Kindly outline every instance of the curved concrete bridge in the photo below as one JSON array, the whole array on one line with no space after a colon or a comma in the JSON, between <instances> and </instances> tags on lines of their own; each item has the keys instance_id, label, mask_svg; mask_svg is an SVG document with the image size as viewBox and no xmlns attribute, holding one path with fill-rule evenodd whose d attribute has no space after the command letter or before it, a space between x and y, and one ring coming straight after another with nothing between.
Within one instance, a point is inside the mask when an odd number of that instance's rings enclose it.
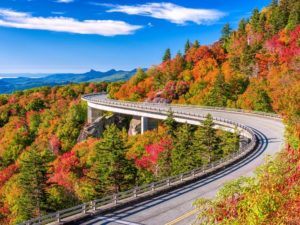
<instances>
[{"instance_id":1,"label":"curved concrete bridge","mask_svg":"<svg viewBox=\"0 0 300 225\"><path fill-rule=\"evenodd\" d=\"M53 213L21 223L26 225L37 224L82 224L86 225L97 224L142 224L157 225L190 224L196 219L196 212L192 205L195 200L201 197L209 198L214 197L217 191L227 182L242 176L251 176L257 167L262 164L268 155L273 156L280 151L284 142L284 127L282 121L274 114L256 113L237 110L203 107L148 103L137 103L120 101L108 99L105 94L89 94L81 98L88 103L88 119L91 123L104 111L130 115L141 119L141 132L152 128L153 120L162 120L166 118L170 109L173 113L174 119L181 123L200 124L209 112L213 117L217 127L231 131L238 128L241 134L249 139L249 143L240 146L240 150L218 161L183 174L145 185L96 200Z\"/></svg>"},{"instance_id":2,"label":"curved concrete bridge","mask_svg":"<svg viewBox=\"0 0 300 225\"><path fill-rule=\"evenodd\" d=\"M192 204L197 198L204 197L214 197L219 188L225 183L241 176L251 176L257 167L262 164L267 156L273 156L280 151L284 142L284 126L281 120L268 114L256 114L242 111L226 110L218 108L214 108L187 106L147 103L140 103L124 102L115 100L107 99L105 94L94 94L84 96L83 100L87 101L89 109L89 120L92 121L95 117L99 115L99 110L108 111L141 117L142 125L142 132L147 129L147 122L149 118L154 119L166 119L166 111L173 110L175 119L180 122L187 122L191 124L199 124L199 117L204 117L209 113L215 118L221 118L215 122L222 128L232 129L234 126L230 125L225 121L227 120L242 124L248 126L255 134L259 143L255 150L245 158L227 168L205 178L175 190L156 197L104 215L90 218L86 221L83 220L77 223L84 224L150 224L156 225L163 224L190 224L196 217ZM220 119L224 119L224 123L220 122ZM176 112L183 114L177 115Z\"/></svg>"}]
</instances>

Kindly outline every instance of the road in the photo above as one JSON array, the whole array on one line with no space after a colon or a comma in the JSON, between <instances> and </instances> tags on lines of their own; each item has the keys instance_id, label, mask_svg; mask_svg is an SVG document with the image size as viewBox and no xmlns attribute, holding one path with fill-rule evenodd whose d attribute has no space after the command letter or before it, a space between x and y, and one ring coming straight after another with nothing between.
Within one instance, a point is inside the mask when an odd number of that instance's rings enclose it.
<instances>
[{"instance_id":1,"label":"road","mask_svg":"<svg viewBox=\"0 0 300 225\"><path fill-rule=\"evenodd\" d=\"M214 117L222 118L237 122L248 126L253 129L259 141L259 144L256 150L244 159L229 167L221 171L206 178L186 186L143 202L135 204L129 207L110 213L93 218L88 221L80 223L84 225L99 224L133 224L158 225L162 224L173 225L190 224L195 220L196 216L193 206L193 202L200 197L210 198L214 197L219 189L227 182L242 176L251 176L257 167L264 163L266 156L273 156L282 149L284 141L284 124L279 120L248 114L207 109L172 106L172 110L184 112L191 112L200 115L207 115L209 112ZM161 105L156 107L163 109L169 108L170 106ZM103 96L93 96L90 100L103 98ZM152 104L140 103L146 106Z\"/></svg>"}]
</instances>

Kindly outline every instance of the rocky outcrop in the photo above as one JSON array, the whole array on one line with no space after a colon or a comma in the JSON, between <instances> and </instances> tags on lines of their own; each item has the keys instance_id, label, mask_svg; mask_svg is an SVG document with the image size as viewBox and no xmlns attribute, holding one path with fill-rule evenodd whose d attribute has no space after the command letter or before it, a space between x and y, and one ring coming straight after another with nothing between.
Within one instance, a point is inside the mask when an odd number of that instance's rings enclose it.
<instances>
[{"instance_id":1,"label":"rocky outcrop","mask_svg":"<svg viewBox=\"0 0 300 225\"><path fill-rule=\"evenodd\" d=\"M159 93L158 91L155 95L155 96L150 99L149 97L146 101L146 102L159 103L168 104L172 102L168 99L161 97L163 96L163 92L161 90Z\"/></svg>"},{"instance_id":2,"label":"rocky outcrop","mask_svg":"<svg viewBox=\"0 0 300 225\"><path fill-rule=\"evenodd\" d=\"M133 118L130 122L128 133L128 135L135 135L139 133L141 133L141 119L139 118Z\"/></svg>"},{"instance_id":3,"label":"rocky outcrop","mask_svg":"<svg viewBox=\"0 0 300 225\"><path fill-rule=\"evenodd\" d=\"M104 131L106 126L113 124L116 124L117 127L121 129L124 127L127 127L128 121L128 119L124 116L116 114L112 114L114 115L106 115L98 117L93 123L87 124L84 126L77 140L77 142L81 142L85 140L89 137L101 137L103 132Z\"/></svg>"}]
</instances>

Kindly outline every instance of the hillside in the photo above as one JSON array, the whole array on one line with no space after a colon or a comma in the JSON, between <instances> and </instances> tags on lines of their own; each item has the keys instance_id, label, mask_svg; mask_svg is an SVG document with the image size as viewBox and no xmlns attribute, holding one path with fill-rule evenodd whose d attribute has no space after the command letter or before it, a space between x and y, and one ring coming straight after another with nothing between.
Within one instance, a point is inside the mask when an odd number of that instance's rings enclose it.
<instances>
[{"instance_id":1,"label":"hillside","mask_svg":"<svg viewBox=\"0 0 300 225\"><path fill-rule=\"evenodd\" d=\"M0 79L0 94L7 93L11 93L15 91L28 89L36 87L47 86L51 86L62 85L72 83L90 82L111 81L123 81L128 80L134 73L135 75L136 70L129 71L115 70L112 69L106 72L102 72L91 70L88 72L80 74L69 73L65 74L54 74L43 77L34 78L26 77L10 78L6 78Z\"/></svg>"}]
</instances>

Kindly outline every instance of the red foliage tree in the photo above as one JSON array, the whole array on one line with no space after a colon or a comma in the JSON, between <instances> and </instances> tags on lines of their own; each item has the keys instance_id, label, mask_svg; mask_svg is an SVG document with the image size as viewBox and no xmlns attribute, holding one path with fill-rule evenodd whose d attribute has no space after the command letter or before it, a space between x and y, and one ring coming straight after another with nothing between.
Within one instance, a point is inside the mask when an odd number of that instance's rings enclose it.
<instances>
[{"instance_id":1,"label":"red foliage tree","mask_svg":"<svg viewBox=\"0 0 300 225\"><path fill-rule=\"evenodd\" d=\"M58 155L61 148L61 142L56 135L53 135L49 141L50 148L54 154Z\"/></svg>"},{"instance_id":2,"label":"red foliage tree","mask_svg":"<svg viewBox=\"0 0 300 225\"><path fill-rule=\"evenodd\" d=\"M6 181L8 181L13 174L17 171L18 167L16 164L13 164L9 166L4 169L0 172L0 187L4 185Z\"/></svg>"},{"instance_id":3,"label":"red foliage tree","mask_svg":"<svg viewBox=\"0 0 300 225\"><path fill-rule=\"evenodd\" d=\"M155 172L159 157L161 153L168 149L172 142L170 139L162 139L157 143L151 144L145 147L146 153L147 154L143 156L139 159L136 159L135 162L138 167L142 168Z\"/></svg>"},{"instance_id":4,"label":"red foliage tree","mask_svg":"<svg viewBox=\"0 0 300 225\"><path fill-rule=\"evenodd\" d=\"M80 161L74 152L67 152L61 156L57 158L57 159L53 164L53 174L48 180L49 183L55 183L64 187L69 190L73 190L73 179L72 175L76 175L74 173L78 167Z\"/></svg>"}]
</instances>

